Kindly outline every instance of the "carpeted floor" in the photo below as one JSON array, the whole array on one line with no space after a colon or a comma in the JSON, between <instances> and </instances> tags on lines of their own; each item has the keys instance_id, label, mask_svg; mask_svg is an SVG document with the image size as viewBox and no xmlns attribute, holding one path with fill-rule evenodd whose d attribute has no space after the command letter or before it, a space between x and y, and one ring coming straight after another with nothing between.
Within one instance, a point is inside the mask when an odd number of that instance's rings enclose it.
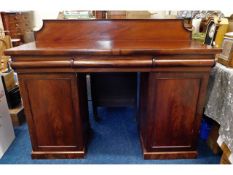
<instances>
[{"instance_id":1,"label":"carpeted floor","mask_svg":"<svg viewBox=\"0 0 233 175\"><path fill-rule=\"evenodd\" d=\"M32 160L30 156L31 148L27 125L25 124L15 129L16 139L0 161L0 164L218 164L220 160L220 155L214 155L211 151L207 146L204 141L200 140L198 148L199 154L198 159L189 159L167 160L144 160L142 156L135 117L135 113L133 109L124 107L126 108L99 108L99 114L101 118L100 122L95 122L91 113L90 115L90 119L92 130L91 138L88 147L88 151L86 155L85 159L68 159L46 160Z\"/></svg>"}]
</instances>

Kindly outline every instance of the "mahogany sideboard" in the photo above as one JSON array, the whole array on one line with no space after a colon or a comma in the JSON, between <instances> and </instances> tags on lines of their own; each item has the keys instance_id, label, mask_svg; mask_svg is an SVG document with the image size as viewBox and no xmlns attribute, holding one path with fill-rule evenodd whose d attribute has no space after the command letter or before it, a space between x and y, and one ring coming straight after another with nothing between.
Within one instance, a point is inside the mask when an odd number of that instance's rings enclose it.
<instances>
[{"instance_id":1,"label":"mahogany sideboard","mask_svg":"<svg viewBox=\"0 0 233 175\"><path fill-rule=\"evenodd\" d=\"M149 159L192 158L197 157L197 144L199 128L201 119L210 69L215 63L215 55L222 50L191 40L191 32L184 27L183 20L179 19L98 19L96 20L45 20L42 29L34 34L37 41L9 49L5 53L12 57L12 66L18 74L20 89L23 100L32 146L32 158L83 158L86 152L89 126L85 75L89 73L102 72L140 72L140 100L138 120L140 137L144 158Z\"/></svg>"}]
</instances>

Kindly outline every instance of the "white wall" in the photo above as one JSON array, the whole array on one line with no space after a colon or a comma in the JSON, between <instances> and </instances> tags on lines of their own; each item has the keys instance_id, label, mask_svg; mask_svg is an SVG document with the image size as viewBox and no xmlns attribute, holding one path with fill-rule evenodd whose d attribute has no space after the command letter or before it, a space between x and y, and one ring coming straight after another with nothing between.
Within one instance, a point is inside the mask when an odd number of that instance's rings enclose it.
<instances>
[{"instance_id":1,"label":"white wall","mask_svg":"<svg viewBox=\"0 0 233 175\"><path fill-rule=\"evenodd\" d=\"M229 9L225 9L221 11L224 15L226 17L230 17L233 13L233 8L231 9L230 7Z\"/></svg>"},{"instance_id":2,"label":"white wall","mask_svg":"<svg viewBox=\"0 0 233 175\"><path fill-rule=\"evenodd\" d=\"M43 24L42 20L45 19L56 19L58 16L59 11L53 10L48 11L44 10L45 11L39 10L41 11L36 10L35 12L34 10L34 24L35 28L34 29L35 31L39 30L42 26Z\"/></svg>"},{"instance_id":3,"label":"white wall","mask_svg":"<svg viewBox=\"0 0 233 175\"><path fill-rule=\"evenodd\" d=\"M4 30L2 21L1 14L0 17L0 30L4 31L2 30ZM3 34L4 34L4 33L3 32Z\"/></svg>"},{"instance_id":4,"label":"white wall","mask_svg":"<svg viewBox=\"0 0 233 175\"><path fill-rule=\"evenodd\" d=\"M40 10L36 10L35 12L34 10L34 24L35 28L34 29L35 31L39 30L42 26L43 24L42 20L45 19L56 19L58 16L59 10L52 10L48 11L44 10L45 11ZM168 15L168 11L151 11L149 12L153 13L157 12L156 13L153 17L162 18ZM173 16L175 13L176 15L176 11L172 11Z\"/></svg>"}]
</instances>

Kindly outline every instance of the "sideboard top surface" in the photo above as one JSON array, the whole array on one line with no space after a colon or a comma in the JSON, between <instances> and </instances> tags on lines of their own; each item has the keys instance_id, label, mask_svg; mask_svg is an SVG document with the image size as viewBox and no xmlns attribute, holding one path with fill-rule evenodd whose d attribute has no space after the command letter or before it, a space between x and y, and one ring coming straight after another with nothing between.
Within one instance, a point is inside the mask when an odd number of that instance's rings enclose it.
<instances>
[{"instance_id":1,"label":"sideboard top surface","mask_svg":"<svg viewBox=\"0 0 233 175\"><path fill-rule=\"evenodd\" d=\"M213 48L200 43L196 41L166 41L162 42L144 41L127 42L123 41L78 41L75 45L67 43L67 45L59 47L60 46L37 48L35 42L28 43L20 46L9 49L4 52L8 55L16 56L19 55L49 55L78 55L82 54L87 55L89 54L94 55L119 55L142 54L214 54L218 53L222 50L218 48Z\"/></svg>"}]
</instances>

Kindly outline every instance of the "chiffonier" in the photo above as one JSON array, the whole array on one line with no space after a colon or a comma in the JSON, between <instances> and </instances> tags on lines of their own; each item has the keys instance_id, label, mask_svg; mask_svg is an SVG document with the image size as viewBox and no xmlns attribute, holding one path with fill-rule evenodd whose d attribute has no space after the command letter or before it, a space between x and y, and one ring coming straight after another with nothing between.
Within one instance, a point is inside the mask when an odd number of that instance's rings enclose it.
<instances>
[{"instance_id":1,"label":"chiffonier","mask_svg":"<svg viewBox=\"0 0 233 175\"><path fill-rule=\"evenodd\" d=\"M20 42L22 43L26 42L24 40L25 35L30 32L32 32L34 26L33 21L33 12L31 11L21 11L23 12L17 11L11 11L7 12L1 12L1 16L4 28L4 30L6 33L6 34L10 35L12 39L20 39Z\"/></svg>"},{"instance_id":2,"label":"chiffonier","mask_svg":"<svg viewBox=\"0 0 233 175\"><path fill-rule=\"evenodd\" d=\"M197 154L196 148L209 74L211 68L215 63L215 54L222 50L191 40L191 32L184 27L183 19L98 19L96 20L45 20L42 29L34 34L37 41L9 49L5 53L12 57L12 66L18 74L21 94L22 96L32 144L32 158L84 158L87 148L88 132L90 128L88 115L86 87L86 74L101 72L140 72L140 91L138 119L138 126L144 159L196 158Z\"/></svg>"}]
</instances>

